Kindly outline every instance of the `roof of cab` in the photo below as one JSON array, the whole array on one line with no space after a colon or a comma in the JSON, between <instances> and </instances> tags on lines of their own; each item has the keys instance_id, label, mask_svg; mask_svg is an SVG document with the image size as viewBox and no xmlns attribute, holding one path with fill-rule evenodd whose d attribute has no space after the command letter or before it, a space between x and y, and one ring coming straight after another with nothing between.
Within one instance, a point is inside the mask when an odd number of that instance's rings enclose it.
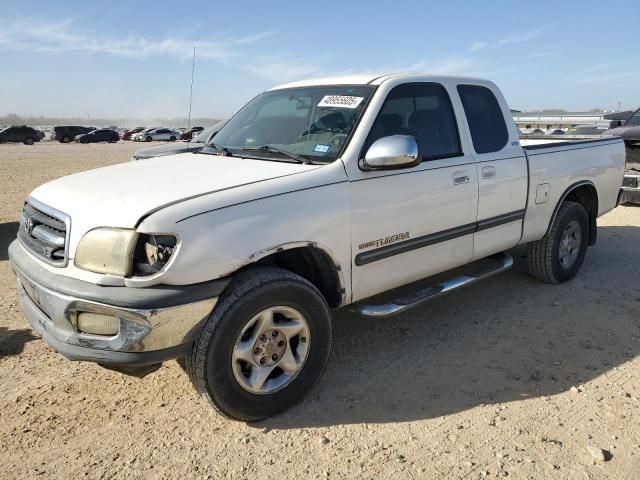
<instances>
[{"instance_id":1,"label":"roof of cab","mask_svg":"<svg viewBox=\"0 0 640 480\"><path fill-rule=\"evenodd\" d=\"M358 74L354 75L340 76L309 79L291 82L279 85L272 88L271 90L309 86L332 85L377 85L383 80L392 77L399 76L402 74Z\"/></svg>"},{"instance_id":2,"label":"roof of cab","mask_svg":"<svg viewBox=\"0 0 640 480\"><path fill-rule=\"evenodd\" d=\"M362 74L319 78L309 79L291 82L275 86L269 90L273 90L301 87L332 85L379 85L385 81L392 78L403 77L417 78L424 77L425 80L429 79L432 80L448 78L464 79L468 81L481 82L487 81L477 78L449 75L433 75L406 73L388 73L386 74Z\"/></svg>"}]
</instances>

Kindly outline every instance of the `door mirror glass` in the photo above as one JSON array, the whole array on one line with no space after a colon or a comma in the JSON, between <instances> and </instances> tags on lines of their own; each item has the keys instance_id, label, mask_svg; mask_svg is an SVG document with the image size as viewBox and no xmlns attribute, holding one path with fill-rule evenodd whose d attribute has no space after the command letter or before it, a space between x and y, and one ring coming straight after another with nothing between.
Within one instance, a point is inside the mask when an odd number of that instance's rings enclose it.
<instances>
[{"instance_id":1,"label":"door mirror glass","mask_svg":"<svg viewBox=\"0 0 640 480\"><path fill-rule=\"evenodd\" d=\"M368 170L402 168L411 167L420 163L418 145L416 140L413 136L407 135L393 135L380 138L375 141L367 151L362 164L363 169Z\"/></svg>"}]
</instances>

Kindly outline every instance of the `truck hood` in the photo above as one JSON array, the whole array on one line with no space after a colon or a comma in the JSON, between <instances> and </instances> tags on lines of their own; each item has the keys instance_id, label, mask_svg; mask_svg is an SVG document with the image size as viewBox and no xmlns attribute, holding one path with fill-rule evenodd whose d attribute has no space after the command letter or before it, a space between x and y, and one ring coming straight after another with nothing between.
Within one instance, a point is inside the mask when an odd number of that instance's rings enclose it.
<instances>
[{"instance_id":1,"label":"truck hood","mask_svg":"<svg viewBox=\"0 0 640 480\"><path fill-rule=\"evenodd\" d=\"M190 142L175 142L165 145L158 145L137 150L133 155L132 159L139 160L163 156L196 151L201 149L206 146L204 143Z\"/></svg>"},{"instance_id":2,"label":"truck hood","mask_svg":"<svg viewBox=\"0 0 640 480\"><path fill-rule=\"evenodd\" d=\"M150 212L182 200L218 191L307 171L318 166L201 154L186 153L177 155L159 157L152 161L129 162L74 174L46 183L33 191L31 197L70 216L72 237L76 237L95 227L106 226L133 228L141 218Z\"/></svg>"}]
</instances>

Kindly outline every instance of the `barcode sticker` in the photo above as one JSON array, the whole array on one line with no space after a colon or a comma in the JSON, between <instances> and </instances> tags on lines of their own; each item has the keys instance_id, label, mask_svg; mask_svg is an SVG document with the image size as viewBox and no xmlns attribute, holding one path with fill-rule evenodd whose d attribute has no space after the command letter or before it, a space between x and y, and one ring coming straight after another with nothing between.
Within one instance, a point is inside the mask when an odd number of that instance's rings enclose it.
<instances>
[{"instance_id":1,"label":"barcode sticker","mask_svg":"<svg viewBox=\"0 0 640 480\"><path fill-rule=\"evenodd\" d=\"M349 96L331 95L327 95L316 105L319 107L333 107L354 109L357 108L364 98L365 97Z\"/></svg>"}]
</instances>

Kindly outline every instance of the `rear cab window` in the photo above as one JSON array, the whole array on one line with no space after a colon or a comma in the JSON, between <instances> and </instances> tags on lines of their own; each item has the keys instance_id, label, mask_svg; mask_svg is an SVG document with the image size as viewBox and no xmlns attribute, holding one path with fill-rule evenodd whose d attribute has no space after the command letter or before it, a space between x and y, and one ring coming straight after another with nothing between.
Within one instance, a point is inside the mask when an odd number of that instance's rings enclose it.
<instances>
[{"instance_id":1,"label":"rear cab window","mask_svg":"<svg viewBox=\"0 0 640 480\"><path fill-rule=\"evenodd\" d=\"M466 115L475 152L479 154L490 153L500 151L507 145L509 137L506 123L500 106L494 94L489 88L478 85L458 85L457 89Z\"/></svg>"},{"instance_id":2,"label":"rear cab window","mask_svg":"<svg viewBox=\"0 0 640 480\"><path fill-rule=\"evenodd\" d=\"M395 135L411 135L418 141L419 153L423 161L461 156L462 152L456 119L448 93L442 85L435 83L406 83L393 88L387 97L372 127L364 146L363 153L377 140L383 137Z\"/></svg>"}]
</instances>

